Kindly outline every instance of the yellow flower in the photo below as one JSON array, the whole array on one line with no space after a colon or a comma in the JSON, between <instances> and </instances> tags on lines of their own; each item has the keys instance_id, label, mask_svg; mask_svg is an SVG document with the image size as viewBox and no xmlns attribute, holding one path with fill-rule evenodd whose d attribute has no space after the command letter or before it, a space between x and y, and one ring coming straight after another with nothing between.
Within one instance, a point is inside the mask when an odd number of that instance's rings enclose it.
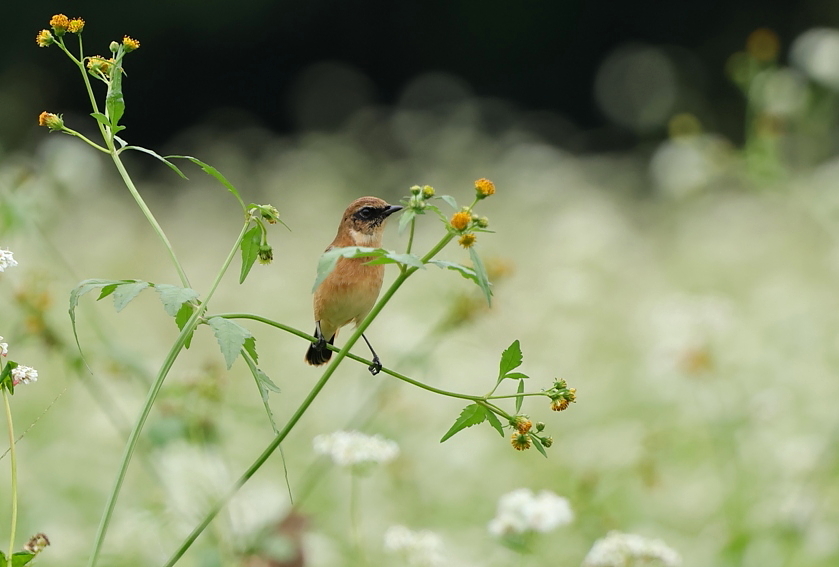
<instances>
[{"instance_id":1,"label":"yellow flower","mask_svg":"<svg viewBox=\"0 0 839 567\"><path fill-rule=\"evenodd\" d=\"M86 22L81 18L74 18L69 21L68 28L69 33L78 33L82 31Z\"/></svg>"},{"instance_id":2,"label":"yellow flower","mask_svg":"<svg viewBox=\"0 0 839 567\"><path fill-rule=\"evenodd\" d=\"M62 118L58 115L52 113L46 112L42 112L39 116L39 126L45 126L52 130L61 130L64 126Z\"/></svg>"},{"instance_id":3,"label":"yellow flower","mask_svg":"<svg viewBox=\"0 0 839 567\"><path fill-rule=\"evenodd\" d=\"M434 188L428 185L425 185L422 190L423 198L425 199L429 199L435 196L435 192Z\"/></svg>"},{"instance_id":4,"label":"yellow flower","mask_svg":"<svg viewBox=\"0 0 839 567\"><path fill-rule=\"evenodd\" d=\"M516 432L511 435L511 446L518 451L523 451L529 449L531 446L531 440L529 434Z\"/></svg>"},{"instance_id":5,"label":"yellow flower","mask_svg":"<svg viewBox=\"0 0 839 567\"><path fill-rule=\"evenodd\" d=\"M476 237L474 233L466 233L461 236L458 241L460 245L464 248L469 248L473 246L476 240Z\"/></svg>"},{"instance_id":6,"label":"yellow flower","mask_svg":"<svg viewBox=\"0 0 839 567\"><path fill-rule=\"evenodd\" d=\"M521 416L517 416L514 420L514 426L519 433L528 433L532 427L532 421L525 417Z\"/></svg>"},{"instance_id":7,"label":"yellow flower","mask_svg":"<svg viewBox=\"0 0 839 567\"><path fill-rule=\"evenodd\" d=\"M458 212L453 215L450 220L451 226L456 230L461 231L467 228L472 219L471 218L471 214L467 212Z\"/></svg>"},{"instance_id":8,"label":"yellow flower","mask_svg":"<svg viewBox=\"0 0 839 567\"><path fill-rule=\"evenodd\" d=\"M479 199L482 199L495 193L495 187L493 182L485 178L482 178L475 181L476 194Z\"/></svg>"},{"instance_id":9,"label":"yellow flower","mask_svg":"<svg viewBox=\"0 0 839 567\"><path fill-rule=\"evenodd\" d=\"M105 75L109 75L115 59L106 59L99 55L88 57L87 67L90 71L99 72Z\"/></svg>"},{"instance_id":10,"label":"yellow flower","mask_svg":"<svg viewBox=\"0 0 839 567\"><path fill-rule=\"evenodd\" d=\"M47 47L54 43L54 38L52 34L49 30L45 29L38 32L36 38L36 42L39 47Z\"/></svg>"},{"instance_id":11,"label":"yellow flower","mask_svg":"<svg viewBox=\"0 0 839 567\"><path fill-rule=\"evenodd\" d=\"M776 59L780 50L780 42L778 36L773 30L766 28L759 28L754 31L747 37L746 48L747 53L757 60L763 62L770 62Z\"/></svg>"},{"instance_id":12,"label":"yellow flower","mask_svg":"<svg viewBox=\"0 0 839 567\"><path fill-rule=\"evenodd\" d=\"M58 35L62 35L68 28L70 22L66 15L62 14L57 14L52 17L50 21L50 25L53 29Z\"/></svg>"},{"instance_id":13,"label":"yellow flower","mask_svg":"<svg viewBox=\"0 0 839 567\"><path fill-rule=\"evenodd\" d=\"M139 41L128 36L124 36L123 40L122 42L126 49L126 53L137 49L141 46Z\"/></svg>"}]
</instances>

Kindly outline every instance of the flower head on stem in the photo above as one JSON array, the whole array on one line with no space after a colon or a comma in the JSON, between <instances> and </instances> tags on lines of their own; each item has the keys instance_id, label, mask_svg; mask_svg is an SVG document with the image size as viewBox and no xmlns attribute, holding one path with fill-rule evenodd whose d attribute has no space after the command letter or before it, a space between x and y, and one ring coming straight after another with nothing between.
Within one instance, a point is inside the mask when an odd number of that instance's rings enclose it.
<instances>
[{"instance_id":1,"label":"flower head on stem","mask_svg":"<svg viewBox=\"0 0 839 567\"><path fill-rule=\"evenodd\" d=\"M53 44L55 41L53 34L47 29L42 29L36 36L36 42L39 47L47 47Z\"/></svg>"},{"instance_id":2,"label":"flower head on stem","mask_svg":"<svg viewBox=\"0 0 839 567\"><path fill-rule=\"evenodd\" d=\"M13 253L7 249L0 249L0 272L4 272L6 268L18 266L18 262L13 258Z\"/></svg>"}]
</instances>

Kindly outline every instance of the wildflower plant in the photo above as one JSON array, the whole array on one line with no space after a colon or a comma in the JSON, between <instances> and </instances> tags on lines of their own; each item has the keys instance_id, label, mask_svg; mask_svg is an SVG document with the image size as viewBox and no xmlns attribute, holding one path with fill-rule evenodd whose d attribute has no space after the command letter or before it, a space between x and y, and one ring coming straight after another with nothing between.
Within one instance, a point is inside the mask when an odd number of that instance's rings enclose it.
<instances>
[{"instance_id":1,"label":"wildflower plant","mask_svg":"<svg viewBox=\"0 0 839 567\"><path fill-rule=\"evenodd\" d=\"M313 290L327 277L340 258L367 258L369 264L395 264L399 271L394 281L340 348L329 345L335 354L319 379L282 426L276 423L269 405L269 395L281 391L260 365L255 335L238 321L258 322L314 343L318 339L289 325L250 313L213 313L208 308L237 254L241 260L237 282L244 282L255 263L271 264L275 250L269 242L269 225L283 223L278 208L268 204L246 203L237 188L214 167L190 155L162 155L150 149L129 144L123 137L126 116L125 69L142 42L127 35L107 46L107 56L86 54L82 39L85 20L57 15L50 20L50 27L35 34L38 47L58 49L78 68L102 141L94 141L69 126L60 114L43 112L37 122L49 130L74 137L110 158L125 185L159 241L177 275L177 282L153 282L136 279L86 279L70 292L69 314L78 349L82 350L76 328L76 309L82 296L97 290L99 300L111 297L118 313L142 292L155 291L166 314L173 318L179 333L160 366L127 439L122 459L104 508L87 565L94 567L98 562L129 466L146 422L164 382L179 355L190 346L194 333L205 326L213 333L228 371L240 356L252 374L275 436L263 451L218 500L164 565L175 565L225 505L280 446L346 358L369 366L373 363L349 351L409 277L430 266L457 273L478 286L488 306L492 303L493 287L478 251L477 233L489 233L490 220L474 211L477 205L497 192L494 183L487 179L475 180L472 202L462 207L452 195L438 195L432 186L411 187L399 224L400 232L409 231L405 252L358 246L331 249L320 258ZM184 179L188 179L177 163L190 162L219 182L235 198L242 225L207 290L202 293L193 286L165 232L146 203L123 162L125 152L141 152L158 160ZM544 432L546 426L521 413L525 397L546 399L543 411L565 409L576 397L563 381L555 381L550 387L528 392L529 376L518 370L524 358L517 339L501 355L498 375L487 379L493 385L486 395L441 390L385 367L381 373L434 394L464 400L468 403L441 441L469 427L486 422L505 439L505 427L512 432L513 448L522 451L534 445L545 457L552 441ZM379 462L395 457L399 449L380 439L353 437L352 433L342 432L316 440L317 450L344 464ZM444 228L439 241L422 254L413 251L418 219L428 212L436 214ZM16 384L34 380L38 374L23 367L15 374L16 363L5 364L2 385L11 394ZM436 258L455 239L468 253L471 265ZM0 269L14 265L9 252L0 252ZM104 100L95 97L93 84L104 84ZM495 393L509 384L517 384L513 393ZM444 214L437 202L448 205L454 212Z\"/></svg>"}]
</instances>

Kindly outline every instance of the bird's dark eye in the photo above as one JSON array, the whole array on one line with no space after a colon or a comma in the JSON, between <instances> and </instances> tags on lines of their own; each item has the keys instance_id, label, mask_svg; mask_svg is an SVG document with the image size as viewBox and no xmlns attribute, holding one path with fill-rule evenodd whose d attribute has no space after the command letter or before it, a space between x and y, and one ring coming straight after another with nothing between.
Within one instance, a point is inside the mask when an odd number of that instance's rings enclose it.
<instances>
[{"instance_id":1,"label":"bird's dark eye","mask_svg":"<svg viewBox=\"0 0 839 567\"><path fill-rule=\"evenodd\" d=\"M362 219L370 219L373 215L373 209L370 207L364 207L358 211L358 217Z\"/></svg>"}]
</instances>

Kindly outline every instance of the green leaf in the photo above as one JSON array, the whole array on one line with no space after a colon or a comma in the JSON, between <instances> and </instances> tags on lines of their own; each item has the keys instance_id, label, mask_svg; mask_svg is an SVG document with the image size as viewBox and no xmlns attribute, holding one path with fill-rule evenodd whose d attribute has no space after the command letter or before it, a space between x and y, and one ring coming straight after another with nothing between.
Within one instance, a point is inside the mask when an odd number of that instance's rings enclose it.
<instances>
[{"instance_id":1,"label":"green leaf","mask_svg":"<svg viewBox=\"0 0 839 567\"><path fill-rule=\"evenodd\" d=\"M123 284L116 287L113 293L114 299L114 305L117 312L119 312L142 291L149 287L150 283L143 281L138 281L136 282ZM103 287L103 293L106 291Z\"/></svg>"},{"instance_id":2,"label":"green leaf","mask_svg":"<svg viewBox=\"0 0 839 567\"><path fill-rule=\"evenodd\" d=\"M456 271L459 273L465 278L472 281L478 285L478 279L474 270L470 268L453 262L440 260L431 260L428 262L442 268Z\"/></svg>"},{"instance_id":3,"label":"green leaf","mask_svg":"<svg viewBox=\"0 0 839 567\"><path fill-rule=\"evenodd\" d=\"M255 363L258 363L258 354L256 350L256 342L255 337L251 336L246 339L244 343L244 347L246 351L251 357Z\"/></svg>"},{"instance_id":4,"label":"green leaf","mask_svg":"<svg viewBox=\"0 0 839 567\"><path fill-rule=\"evenodd\" d=\"M186 159L198 166L206 173L210 175L220 182L237 199L244 210L247 210L236 187L231 183L215 168L198 159L191 156L179 155L170 155L165 157L168 158Z\"/></svg>"},{"instance_id":5,"label":"green leaf","mask_svg":"<svg viewBox=\"0 0 839 567\"><path fill-rule=\"evenodd\" d=\"M124 113L125 107L125 103L122 90L122 80L123 72L121 62L119 59L113 66L111 73L111 79L108 85L108 89L105 102L106 106L106 114L109 120L112 131L114 134L125 127L119 129L118 124Z\"/></svg>"},{"instance_id":6,"label":"green leaf","mask_svg":"<svg viewBox=\"0 0 839 567\"><path fill-rule=\"evenodd\" d=\"M0 375L0 391L4 388L8 390L14 396L14 385L13 381L11 377L11 371L18 366L17 362L9 360L4 366Z\"/></svg>"},{"instance_id":7,"label":"green leaf","mask_svg":"<svg viewBox=\"0 0 839 567\"><path fill-rule=\"evenodd\" d=\"M99 296L96 301L98 301L108 296L113 293L120 284L111 284L103 287Z\"/></svg>"},{"instance_id":8,"label":"green leaf","mask_svg":"<svg viewBox=\"0 0 839 567\"><path fill-rule=\"evenodd\" d=\"M381 256L388 252L386 250L367 247L352 246L350 247L339 247L327 249L320 257L317 268L317 275L312 290L313 293L332 271L341 257L349 258L367 256Z\"/></svg>"},{"instance_id":9,"label":"green leaf","mask_svg":"<svg viewBox=\"0 0 839 567\"><path fill-rule=\"evenodd\" d=\"M260 226L254 225L251 229L246 232L242 240L240 245L242 256L242 260L239 283L242 284L245 280L249 272L257 259L262 236Z\"/></svg>"},{"instance_id":10,"label":"green leaf","mask_svg":"<svg viewBox=\"0 0 839 567\"><path fill-rule=\"evenodd\" d=\"M425 269L424 265L419 257L413 254L409 254L386 251L386 253L379 256L368 262L367 263L371 265L397 263L421 269Z\"/></svg>"},{"instance_id":11,"label":"green leaf","mask_svg":"<svg viewBox=\"0 0 839 567\"><path fill-rule=\"evenodd\" d=\"M534 447L546 458L549 458L542 443L535 435L530 435L531 440Z\"/></svg>"},{"instance_id":12,"label":"green leaf","mask_svg":"<svg viewBox=\"0 0 839 567\"><path fill-rule=\"evenodd\" d=\"M154 157L159 160L165 164L178 174L183 179L188 179L186 175L173 163L153 150L138 146L132 146L126 146L122 149L129 150L134 150L138 151L143 152Z\"/></svg>"},{"instance_id":13,"label":"green leaf","mask_svg":"<svg viewBox=\"0 0 839 567\"><path fill-rule=\"evenodd\" d=\"M455 198L449 195L441 195L440 198L448 204L455 210L459 210L459 208L455 199Z\"/></svg>"},{"instance_id":14,"label":"green leaf","mask_svg":"<svg viewBox=\"0 0 839 567\"><path fill-rule=\"evenodd\" d=\"M490 410L486 411L486 416L489 423L502 437L506 437L501 423L495 413Z\"/></svg>"},{"instance_id":15,"label":"green leaf","mask_svg":"<svg viewBox=\"0 0 839 567\"><path fill-rule=\"evenodd\" d=\"M217 340L226 363L227 369L229 370L243 348L246 339L252 336L249 330L230 320L220 317L211 317L207 322L212 329Z\"/></svg>"},{"instance_id":16,"label":"green leaf","mask_svg":"<svg viewBox=\"0 0 839 567\"><path fill-rule=\"evenodd\" d=\"M167 284L155 284L154 287L160 298L167 314L173 317L177 317L179 311L184 303L192 301L198 298L199 294L194 289Z\"/></svg>"},{"instance_id":17,"label":"green leaf","mask_svg":"<svg viewBox=\"0 0 839 567\"><path fill-rule=\"evenodd\" d=\"M75 341L84 362L84 355L83 355L78 336L76 322L75 309L81 296L95 289L113 286L115 288L120 284L132 282L134 280L122 280L88 279L82 281L70 292L69 310L68 310L71 321L71 325ZM105 296L100 295L100 298Z\"/></svg>"},{"instance_id":18,"label":"green leaf","mask_svg":"<svg viewBox=\"0 0 839 567\"><path fill-rule=\"evenodd\" d=\"M487 419L487 410L482 406L476 403L473 403L464 408L458 418L453 425L441 439L440 442L444 442L455 434L464 429L480 423Z\"/></svg>"},{"instance_id":19,"label":"green leaf","mask_svg":"<svg viewBox=\"0 0 839 567\"><path fill-rule=\"evenodd\" d=\"M499 368L499 382L505 378L510 372L522 364L523 358L519 340L517 338L509 347L502 352Z\"/></svg>"},{"instance_id":20,"label":"green leaf","mask_svg":"<svg viewBox=\"0 0 839 567\"><path fill-rule=\"evenodd\" d=\"M279 435L279 430L276 424L269 402L269 390L279 394L280 390L261 369L257 367L255 362L247 350L245 351L244 358L256 382L269 421L275 434Z\"/></svg>"},{"instance_id":21,"label":"green leaf","mask_svg":"<svg viewBox=\"0 0 839 567\"><path fill-rule=\"evenodd\" d=\"M20 551L12 554L12 567L21 567L30 563L34 559L36 555L34 552L26 551Z\"/></svg>"},{"instance_id":22,"label":"green leaf","mask_svg":"<svg viewBox=\"0 0 839 567\"><path fill-rule=\"evenodd\" d=\"M416 216L416 212L412 209L405 209L403 213L401 214L398 225L398 233L402 234L407 227Z\"/></svg>"},{"instance_id":23,"label":"green leaf","mask_svg":"<svg viewBox=\"0 0 839 567\"><path fill-rule=\"evenodd\" d=\"M520 411L523 403L523 396L517 396L515 400L515 406L517 415ZM525 390L525 384L524 380L519 380L519 385L517 391L518 394L523 394Z\"/></svg>"},{"instance_id":24,"label":"green leaf","mask_svg":"<svg viewBox=\"0 0 839 567\"><path fill-rule=\"evenodd\" d=\"M492 291L490 288L491 284L490 283L485 269L479 255L474 247L470 247L469 250L470 255L477 278L477 283L481 289L483 291L489 305L491 306L491 301Z\"/></svg>"},{"instance_id":25,"label":"green leaf","mask_svg":"<svg viewBox=\"0 0 839 567\"><path fill-rule=\"evenodd\" d=\"M523 373L519 372L510 372L505 375L504 378L509 379L527 379L530 377L529 376Z\"/></svg>"},{"instance_id":26,"label":"green leaf","mask_svg":"<svg viewBox=\"0 0 839 567\"><path fill-rule=\"evenodd\" d=\"M94 118L100 123L106 126L111 126L110 121L106 115L102 113L98 112L94 112L89 115Z\"/></svg>"},{"instance_id":27,"label":"green leaf","mask_svg":"<svg viewBox=\"0 0 839 567\"><path fill-rule=\"evenodd\" d=\"M178 329L182 331L184 327L191 317L193 313L194 308L192 304L188 302L182 304L175 317L175 321ZM194 328L193 331L186 337L184 346L187 350L190 346L194 333Z\"/></svg>"}]
</instances>

